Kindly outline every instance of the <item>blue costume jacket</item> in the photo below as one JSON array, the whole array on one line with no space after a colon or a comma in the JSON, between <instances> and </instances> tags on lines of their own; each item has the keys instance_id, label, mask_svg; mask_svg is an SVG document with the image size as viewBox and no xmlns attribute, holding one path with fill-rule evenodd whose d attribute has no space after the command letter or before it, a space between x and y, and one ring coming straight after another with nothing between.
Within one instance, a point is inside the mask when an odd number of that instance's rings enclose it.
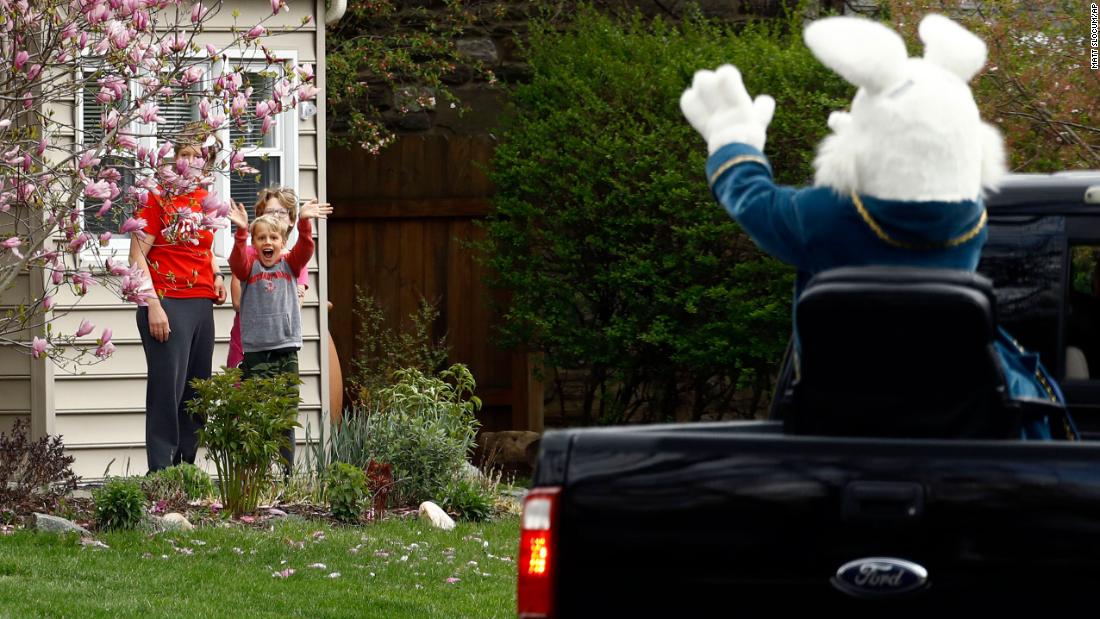
<instances>
[{"instance_id":1,"label":"blue costume jacket","mask_svg":"<svg viewBox=\"0 0 1100 619\"><path fill-rule=\"evenodd\" d=\"M934 267L975 271L987 236L985 208L980 201L944 202L909 202L881 200L855 194L840 196L830 187L797 188L778 186L773 182L770 166L762 152L752 146L734 143L722 147L707 159L707 178L715 197L763 251L798 268L795 299L813 274L836 267L872 265ZM1035 354L1027 352L1002 330L995 345L1001 358L1009 392L1015 398L1049 399L1065 404L1060 391ZM1049 428L1028 427L1025 434L1031 438L1050 438Z\"/></svg>"}]
</instances>

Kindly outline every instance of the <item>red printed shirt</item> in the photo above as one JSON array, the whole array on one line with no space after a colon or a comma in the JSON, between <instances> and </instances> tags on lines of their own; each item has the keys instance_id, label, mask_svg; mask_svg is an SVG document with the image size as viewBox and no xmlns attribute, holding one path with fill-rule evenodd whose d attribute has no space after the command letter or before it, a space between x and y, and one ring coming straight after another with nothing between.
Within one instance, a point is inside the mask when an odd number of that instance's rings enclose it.
<instances>
[{"instance_id":1,"label":"red printed shirt","mask_svg":"<svg viewBox=\"0 0 1100 619\"><path fill-rule=\"evenodd\" d=\"M138 216L146 220L145 232L152 245L146 257L154 289L160 297L177 298L216 298L211 252L214 238L213 231L198 229L204 212L201 205L207 194L206 190L198 189L190 193L169 198L150 194L145 206L139 212Z\"/></svg>"}]
</instances>

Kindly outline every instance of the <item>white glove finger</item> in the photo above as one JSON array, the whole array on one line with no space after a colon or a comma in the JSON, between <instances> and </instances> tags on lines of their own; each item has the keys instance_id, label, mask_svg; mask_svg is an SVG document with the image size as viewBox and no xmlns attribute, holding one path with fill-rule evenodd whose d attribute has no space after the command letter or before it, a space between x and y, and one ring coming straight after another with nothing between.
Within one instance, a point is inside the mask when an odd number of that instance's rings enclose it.
<instances>
[{"instance_id":1,"label":"white glove finger","mask_svg":"<svg viewBox=\"0 0 1100 619\"><path fill-rule=\"evenodd\" d=\"M693 82L692 89L700 100L709 115L726 108L727 104L721 94L717 73L705 70L696 72Z\"/></svg>"},{"instance_id":2,"label":"white glove finger","mask_svg":"<svg viewBox=\"0 0 1100 619\"><path fill-rule=\"evenodd\" d=\"M770 95L758 95L753 103L753 106L757 120L762 126L767 127L770 123L773 117L775 109L775 101Z\"/></svg>"},{"instance_id":3,"label":"white glove finger","mask_svg":"<svg viewBox=\"0 0 1100 619\"><path fill-rule=\"evenodd\" d=\"M705 127L710 115L704 103L698 96L694 88L683 91L680 100L680 108L685 117L696 131L705 136Z\"/></svg>"},{"instance_id":4,"label":"white glove finger","mask_svg":"<svg viewBox=\"0 0 1100 619\"><path fill-rule=\"evenodd\" d=\"M834 132L838 132L842 131L851 124L851 116L845 112L835 111L830 114L827 124L829 128Z\"/></svg>"},{"instance_id":5,"label":"white glove finger","mask_svg":"<svg viewBox=\"0 0 1100 619\"><path fill-rule=\"evenodd\" d=\"M716 73L718 80L718 95L722 99L721 108L727 108L733 107L748 110L752 105L752 101L744 85L740 71L732 65L726 65L720 66Z\"/></svg>"}]
</instances>

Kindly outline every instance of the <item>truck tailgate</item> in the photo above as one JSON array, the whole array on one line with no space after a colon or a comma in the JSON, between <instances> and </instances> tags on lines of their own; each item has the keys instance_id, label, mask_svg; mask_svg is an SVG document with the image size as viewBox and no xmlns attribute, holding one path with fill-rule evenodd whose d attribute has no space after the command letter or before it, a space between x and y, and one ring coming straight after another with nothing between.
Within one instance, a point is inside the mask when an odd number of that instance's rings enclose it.
<instances>
[{"instance_id":1,"label":"truck tailgate","mask_svg":"<svg viewBox=\"0 0 1100 619\"><path fill-rule=\"evenodd\" d=\"M842 604L853 600L829 584L839 567L855 559L883 556L908 560L927 568L929 585L904 603L908 609L963 598L1000 599L1012 605L1025 596L1056 599L1091 590L1100 574L1100 448L1094 445L979 441L967 442L840 439L692 430L625 432L583 431L572 433L561 506L559 591L563 616L590 615L594 604L606 603L608 612L701 606L747 597L764 597L771 606L817 600ZM599 591L598 601L571 596L571 592Z\"/></svg>"}]
</instances>

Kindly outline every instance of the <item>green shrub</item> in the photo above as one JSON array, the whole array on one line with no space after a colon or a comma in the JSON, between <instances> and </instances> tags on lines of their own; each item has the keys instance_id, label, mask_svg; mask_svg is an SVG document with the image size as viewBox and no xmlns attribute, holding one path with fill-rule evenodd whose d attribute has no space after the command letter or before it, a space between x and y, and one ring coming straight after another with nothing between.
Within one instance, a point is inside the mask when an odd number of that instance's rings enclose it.
<instances>
[{"instance_id":1,"label":"green shrub","mask_svg":"<svg viewBox=\"0 0 1100 619\"><path fill-rule=\"evenodd\" d=\"M138 480L130 478L116 478L110 480L101 488L93 492L96 519L101 529L108 530L131 530L136 528L141 521L144 513L145 495Z\"/></svg>"},{"instance_id":2,"label":"green shrub","mask_svg":"<svg viewBox=\"0 0 1100 619\"><path fill-rule=\"evenodd\" d=\"M474 415L481 403L473 393L475 386L474 378L465 366L456 364L436 377L427 376L415 368L394 372L395 385L382 389L371 406L350 411L330 438L324 462L346 462L365 469L371 461L392 463L394 482L390 495L392 505L401 506L436 498L450 480L461 472L473 447L478 424Z\"/></svg>"},{"instance_id":3,"label":"green shrub","mask_svg":"<svg viewBox=\"0 0 1100 619\"><path fill-rule=\"evenodd\" d=\"M804 183L812 178L811 163L817 142L825 135L828 112L847 106L853 89L815 60L802 43L798 21L740 25L737 31L693 16L678 24L635 17L625 23L583 8L569 29L535 25L527 51L533 76L514 91L514 108L493 158L491 176L497 189L480 248L497 287L510 291L501 331L505 343L544 352L547 366L570 369L584 387L583 408L587 421L662 420L688 408L694 416L729 412L734 395L746 387L754 390L757 402L766 397L789 332L793 270L760 252L710 195L704 172L706 145L682 115L677 101L697 70L732 63L740 67L750 94L769 93L778 101L766 149L779 182Z\"/></svg>"},{"instance_id":4,"label":"green shrub","mask_svg":"<svg viewBox=\"0 0 1100 619\"><path fill-rule=\"evenodd\" d=\"M356 351L351 363L351 372L348 379L352 396L352 405L358 407L370 406L378 392L393 383L393 373L398 370L414 368L429 376L443 368L447 358L446 336L433 340L432 330L440 312L435 306L422 299L418 311L408 316L411 327L410 331L398 332L386 325L385 316L379 303L369 292L360 290L357 286L354 313L359 323L359 330L356 336Z\"/></svg>"},{"instance_id":5,"label":"green shrub","mask_svg":"<svg viewBox=\"0 0 1100 619\"><path fill-rule=\"evenodd\" d=\"M478 480L463 475L453 478L443 489L439 497L440 506L461 519L478 522L490 519L495 513L494 505L496 497L486 486Z\"/></svg>"},{"instance_id":6,"label":"green shrub","mask_svg":"<svg viewBox=\"0 0 1100 619\"><path fill-rule=\"evenodd\" d=\"M363 470L353 465L343 462L336 462L329 467L326 478L326 494L333 516L345 522L357 522L362 512L368 497L367 476Z\"/></svg>"},{"instance_id":7,"label":"green shrub","mask_svg":"<svg viewBox=\"0 0 1100 619\"><path fill-rule=\"evenodd\" d=\"M195 379L191 384L197 395L186 404L189 412L206 420L198 433L199 444L207 448L209 458L215 462L218 476L218 487L222 503L234 516L255 511L261 490L271 481L272 464L284 462L279 449L290 445L285 432L299 425L296 420L300 380L289 373L270 378L252 378L242 381L240 369L229 368L224 373L205 380Z\"/></svg>"},{"instance_id":8,"label":"green shrub","mask_svg":"<svg viewBox=\"0 0 1100 619\"><path fill-rule=\"evenodd\" d=\"M188 500L195 500L208 498L214 494L214 484L210 475L196 465L189 463L182 463L156 472L153 476L169 482L177 484Z\"/></svg>"}]
</instances>

